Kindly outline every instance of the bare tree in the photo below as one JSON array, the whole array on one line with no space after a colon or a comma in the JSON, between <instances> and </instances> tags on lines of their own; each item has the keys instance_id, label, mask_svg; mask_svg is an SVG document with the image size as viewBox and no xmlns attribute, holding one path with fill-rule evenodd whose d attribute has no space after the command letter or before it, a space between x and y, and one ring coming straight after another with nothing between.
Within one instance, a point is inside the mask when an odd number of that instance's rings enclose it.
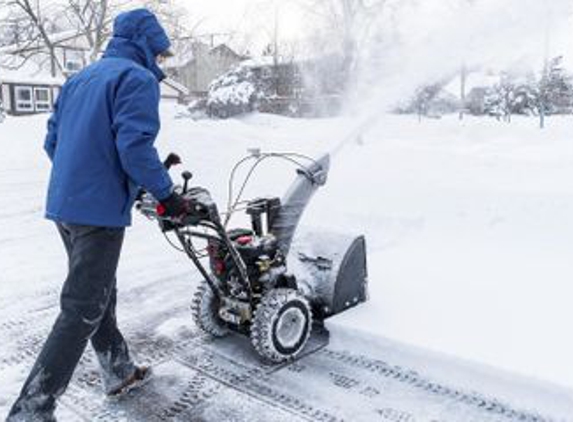
<instances>
[{"instance_id":1,"label":"bare tree","mask_svg":"<svg viewBox=\"0 0 573 422\"><path fill-rule=\"evenodd\" d=\"M94 61L102 50L110 35L113 19L118 12L130 7L145 7L153 11L159 18L172 40L178 40L189 38L201 24L203 19L197 21L190 24L187 10L176 0L67 0L67 14L71 25L78 29L78 33L84 36L90 48L90 61Z\"/></svg>"},{"instance_id":2,"label":"bare tree","mask_svg":"<svg viewBox=\"0 0 573 422\"><path fill-rule=\"evenodd\" d=\"M16 43L15 47L11 52L13 58L11 66L20 66L32 57L41 54L47 55L49 62L51 75L55 77L58 71L63 69L62 64L56 54L56 42L52 40L51 34L57 26L54 20L55 12L55 4L51 3L45 4L38 0L0 0L0 7L7 15L11 23L12 37ZM18 55L22 60L14 59ZM24 34L20 33L22 30Z\"/></svg>"},{"instance_id":3,"label":"bare tree","mask_svg":"<svg viewBox=\"0 0 573 422\"><path fill-rule=\"evenodd\" d=\"M109 35L113 11L120 5L116 3L112 4L112 0L67 0L63 2L51 2L47 0L0 0L0 6L8 16L7 22L3 25L5 34L4 41L12 46L10 57L3 60L3 66L16 68L21 66L32 57L47 56L49 61L52 76L64 71L63 63L56 53L57 47L73 39L83 37L90 49L88 61L94 61L102 50ZM71 30L69 36L62 36L61 30Z\"/></svg>"},{"instance_id":4,"label":"bare tree","mask_svg":"<svg viewBox=\"0 0 573 422\"><path fill-rule=\"evenodd\" d=\"M3 16L0 25L0 43L11 46L9 54L2 57L1 66L15 69L21 67L29 60L33 58L42 66L48 59L50 72L52 76L65 71L61 58L56 54L57 48L75 39L82 39L89 48L87 59L90 63L95 61L103 50L110 36L113 19L118 12L126 7L145 6L157 12L169 31L171 36L175 38L182 35L186 28L184 21L186 14L184 9L176 6L173 0L61 0L57 1L47 0L0 0L0 12ZM61 30L69 30L69 35L64 34Z\"/></svg>"},{"instance_id":5,"label":"bare tree","mask_svg":"<svg viewBox=\"0 0 573 422\"><path fill-rule=\"evenodd\" d=\"M356 69L359 55L363 45L369 36L372 23L380 16L388 2L387 0L314 0L310 1L301 1L300 4L311 14L323 22L325 30L324 36L329 40L329 44L337 46L338 51L341 56L341 70L349 82Z\"/></svg>"},{"instance_id":6,"label":"bare tree","mask_svg":"<svg viewBox=\"0 0 573 422\"><path fill-rule=\"evenodd\" d=\"M98 57L109 37L111 30L111 24L114 13L120 5L109 0L67 0L66 9L66 16L71 26L77 30L77 35L83 36L90 49L88 60L91 62L95 61Z\"/></svg>"},{"instance_id":7,"label":"bare tree","mask_svg":"<svg viewBox=\"0 0 573 422\"><path fill-rule=\"evenodd\" d=\"M188 10L182 6L180 1L174 0L139 0L142 6L154 12L158 17L168 33L171 39L179 39L191 36L193 31L199 26L203 19L199 19L199 21L192 24L189 21L189 17Z\"/></svg>"}]
</instances>

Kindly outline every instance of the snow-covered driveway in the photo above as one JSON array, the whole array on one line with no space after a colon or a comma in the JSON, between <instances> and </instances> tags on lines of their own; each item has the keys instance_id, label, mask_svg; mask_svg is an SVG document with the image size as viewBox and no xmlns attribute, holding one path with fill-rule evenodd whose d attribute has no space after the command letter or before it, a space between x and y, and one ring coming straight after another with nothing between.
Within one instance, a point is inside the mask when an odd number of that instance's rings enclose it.
<instances>
[{"instance_id":1,"label":"snow-covered driveway","mask_svg":"<svg viewBox=\"0 0 573 422\"><path fill-rule=\"evenodd\" d=\"M277 368L261 366L241 339L212 342L197 334L187 311L197 276L184 256L172 250L154 225L137 216L128 234L119 271L119 319L136 356L156 366L156 378L143 392L116 403L103 400L91 351L86 354L60 409L61 420L119 420L292 421L296 420L469 421L537 420L573 420L573 341L570 328L573 269L573 162L572 121L558 120L545 132L536 131L534 121L518 121L510 127L489 121L427 121L420 125L406 117L386 117L358 142L352 141L334 159L329 185L318 194L303 224L363 232L368 238L371 302L329 322L330 344L290 366ZM41 218L49 165L41 147L46 116L9 119L0 125L0 285L0 418L5 415L57 313L59 288L65 275L65 254L53 225ZM194 183L210 188L219 203L225 200L228 171L249 147L316 154L331 149L355 123L348 119L294 120L262 115L222 122L175 119L173 107L164 107L163 132L158 145L161 152L178 151L195 175ZM282 195L293 172L279 163L263 168L247 193ZM554 381L564 388L534 378ZM531 377L509 374L505 369Z\"/></svg>"}]
</instances>

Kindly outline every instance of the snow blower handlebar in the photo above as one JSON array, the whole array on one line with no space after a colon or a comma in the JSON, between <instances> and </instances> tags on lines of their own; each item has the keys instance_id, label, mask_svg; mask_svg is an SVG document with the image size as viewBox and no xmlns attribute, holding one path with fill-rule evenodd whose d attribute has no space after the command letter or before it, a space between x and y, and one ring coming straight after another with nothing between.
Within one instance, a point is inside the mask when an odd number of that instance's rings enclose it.
<instances>
[{"instance_id":1,"label":"snow blower handlebar","mask_svg":"<svg viewBox=\"0 0 573 422\"><path fill-rule=\"evenodd\" d=\"M173 231L182 247L182 251L190 258L194 265L205 279L213 292L218 297L222 296L220 289L210 273L200 261L201 255L193 246L192 239L197 238L202 239L208 242L212 241L224 244L230 255L234 265L238 272L239 280L247 292L252 292L251 283L248 275L246 266L240 255L235 248L225 229L221 223L216 205L211 199L208 191L202 188L192 188L182 194L183 198L189 203L190 212L181 218L164 217L158 211L161 205L157 200L147 193L137 202L136 207L142 214L150 219L158 221L160 228L165 234ZM204 231L194 230L199 228L208 229Z\"/></svg>"},{"instance_id":2,"label":"snow blower handlebar","mask_svg":"<svg viewBox=\"0 0 573 422\"><path fill-rule=\"evenodd\" d=\"M222 296L220 288L200 260L200 253L193 247L192 238L200 238L204 240L219 242L224 244L230 255L239 277L240 282L248 293L252 293L252 288L246 265L230 239L221 221L217 207L208 190L200 187L189 187L189 182L192 177L192 172L185 171L181 174L184 181L183 187L177 187L178 192L188 204L188 212L180 217L172 217L164 216L161 203L149 193L142 189L135 205L137 210L147 218L158 221L162 232L174 231L184 251L205 279L213 292L218 297ZM180 156L171 152L163 164L168 169L181 163ZM211 232L192 230L192 227L207 229Z\"/></svg>"},{"instance_id":3,"label":"snow blower handlebar","mask_svg":"<svg viewBox=\"0 0 573 422\"><path fill-rule=\"evenodd\" d=\"M194 265L205 279L216 296L221 298L221 290L210 273L200 261L201 255L193 246L192 238L197 238L212 242L223 244L228 252L236 269L239 281L248 295L252 294L252 287L246 265L233 244L221 222L216 205L212 200L208 191L202 188L195 187L181 193L185 201L188 201L190 211L184 216L179 218L167 217L162 216L157 209L162 205L147 192L136 204L136 208L145 216L158 222L161 229L164 233L171 232L175 233L184 253L190 258ZM204 231L196 230L199 228L208 229Z\"/></svg>"},{"instance_id":4,"label":"snow blower handlebar","mask_svg":"<svg viewBox=\"0 0 573 422\"><path fill-rule=\"evenodd\" d=\"M168 171L172 166L181 164L182 162L180 156L172 152L167 157L164 161L163 164Z\"/></svg>"},{"instance_id":5,"label":"snow blower handlebar","mask_svg":"<svg viewBox=\"0 0 573 422\"><path fill-rule=\"evenodd\" d=\"M195 249L192 242L194 238L206 240L209 245L218 244L227 252L230 259L229 265L234 268L238 284L250 299L255 292L246 263L238 249L237 243L232 230L228 231L226 227L232 214L243 206L242 195L247 184L254 171L261 162L269 158L277 158L292 163L297 169L297 176L282 203L279 199L269 200L269 210L267 231L278 243L282 256L286 257L295 231L304 209L315 191L326 182L330 157L326 155L317 160L298 153L262 153L258 151L240 160L232 170L229 182L229 201L225 220L223 221L215 203L206 189L198 187L187 187L192 176L190 172L183 172L184 185L176 187L176 191L188 204L188 213L176 218L165 216L160 203L149 193L143 192L136 203L136 208L145 216L158 222L163 233L171 232L175 233L183 249L175 247L188 255L207 282L216 296L221 297L225 286L225 282L219 287L215 279L200 261L205 254ZM234 177L238 167L249 160L254 160L235 198L232 193ZM251 222L256 222L260 217L259 207L253 205L254 201L249 201L246 214L251 214ZM180 158L175 154L169 154L164 164L168 168L181 162ZM263 237L262 229L253 224L253 235Z\"/></svg>"}]
</instances>

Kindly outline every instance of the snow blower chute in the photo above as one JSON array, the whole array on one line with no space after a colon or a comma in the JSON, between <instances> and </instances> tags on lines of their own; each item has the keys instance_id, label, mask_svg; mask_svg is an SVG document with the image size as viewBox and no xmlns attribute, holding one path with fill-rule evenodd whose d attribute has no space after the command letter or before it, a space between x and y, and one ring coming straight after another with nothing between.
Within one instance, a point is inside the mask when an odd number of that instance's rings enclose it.
<instances>
[{"instance_id":1,"label":"snow blower chute","mask_svg":"<svg viewBox=\"0 0 573 422\"><path fill-rule=\"evenodd\" d=\"M159 203L148 193L142 193L135 206L144 215L159 222L162 231L174 233L186 253L203 277L194 296L192 307L194 321L204 332L219 338L233 331L249 336L253 347L261 357L274 363L295 358L303 349L311 333L312 325L365 301L367 297L366 247L364 237L321 232L307 232L295 234L303 212L315 191L326 183L330 157L326 155L318 160L295 153L262 153L254 150L250 155L239 161L231 173L228 211L220 214L207 189L188 186L192 174L183 172L184 186L176 188L191 205L187 216L177 219L163 217ZM285 197L258 198L247 201L241 199L246 184L257 166L269 157L283 159L297 166L297 175ZM235 174L238 168L249 161L253 163L237 196L233 199L232 190ZM243 209L250 219L250 228L227 228L232 214ZM166 161L166 167L180 161L173 153ZM200 258L208 258L208 264L203 264Z\"/></svg>"}]
</instances>

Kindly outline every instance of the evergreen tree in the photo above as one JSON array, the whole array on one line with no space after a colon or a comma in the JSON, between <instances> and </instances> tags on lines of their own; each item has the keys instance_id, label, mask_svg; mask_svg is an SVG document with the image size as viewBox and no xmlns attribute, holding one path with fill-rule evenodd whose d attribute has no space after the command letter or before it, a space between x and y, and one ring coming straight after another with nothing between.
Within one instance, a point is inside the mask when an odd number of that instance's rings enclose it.
<instances>
[{"instance_id":1,"label":"evergreen tree","mask_svg":"<svg viewBox=\"0 0 573 422\"><path fill-rule=\"evenodd\" d=\"M573 112L573 79L571 75L566 72L562 65L562 57L560 56L549 61L539 79L532 74L528 76L527 83L520 88L527 109L532 113L539 116L541 129L545 126L545 116L559 114L569 114Z\"/></svg>"},{"instance_id":2,"label":"evergreen tree","mask_svg":"<svg viewBox=\"0 0 573 422\"><path fill-rule=\"evenodd\" d=\"M544 74L540 82L540 90L544 93L543 97L546 102L546 114L550 115L555 114L567 114L571 113L573 104L573 80L570 74L567 73L562 64L562 56L558 56L550 61Z\"/></svg>"}]
</instances>

